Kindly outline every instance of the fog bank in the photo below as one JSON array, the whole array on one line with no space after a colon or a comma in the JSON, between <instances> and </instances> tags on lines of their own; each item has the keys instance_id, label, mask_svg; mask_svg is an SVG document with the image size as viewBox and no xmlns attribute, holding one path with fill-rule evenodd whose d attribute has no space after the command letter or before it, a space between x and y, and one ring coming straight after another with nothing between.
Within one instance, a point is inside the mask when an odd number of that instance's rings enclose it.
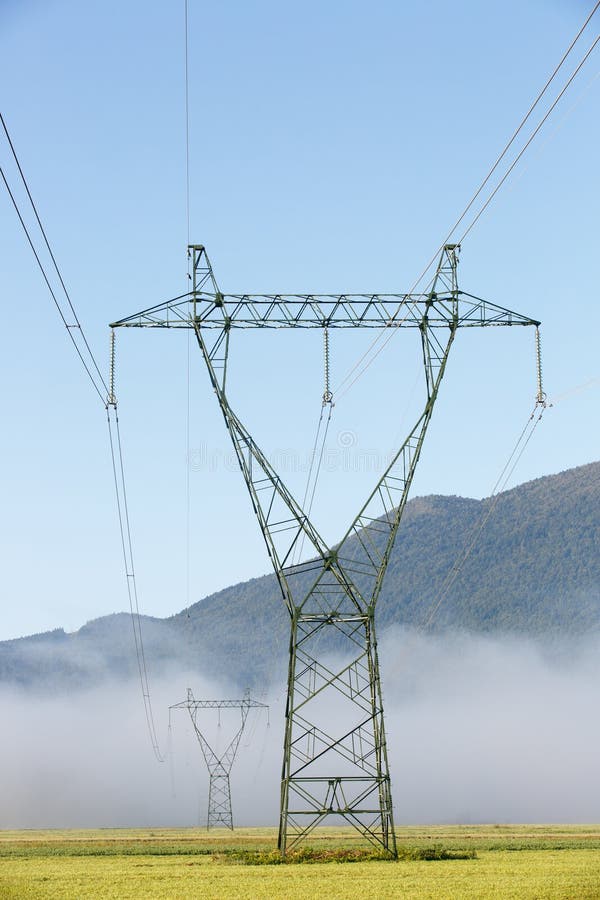
<instances>
[{"instance_id":1,"label":"fog bank","mask_svg":"<svg viewBox=\"0 0 600 900\"><path fill-rule=\"evenodd\" d=\"M383 635L380 645L388 743L397 824L436 822L600 822L599 737L596 695L600 681L600 638L554 648L551 654L532 642L458 634L431 637L396 629ZM185 699L187 686L192 686L196 698L240 698L240 689L183 672L173 672L152 687L157 727L167 759L162 765L155 761L148 739L139 687L135 682L50 698L8 689L0 691L4 726L0 752L1 807L0 828L204 825L208 795L208 774L186 710L174 710L169 734L167 706ZM251 712L231 777L234 820L239 826L277 823L285 695L282 685L262 701L271 703L270 728L265 713ZM202 720L207 738L220 750L232 735L239 713L222 713L220 728L216 713L207 711ZM332 708L332 727L335 731L336 711Z\"/></svg>"}]
</instances>

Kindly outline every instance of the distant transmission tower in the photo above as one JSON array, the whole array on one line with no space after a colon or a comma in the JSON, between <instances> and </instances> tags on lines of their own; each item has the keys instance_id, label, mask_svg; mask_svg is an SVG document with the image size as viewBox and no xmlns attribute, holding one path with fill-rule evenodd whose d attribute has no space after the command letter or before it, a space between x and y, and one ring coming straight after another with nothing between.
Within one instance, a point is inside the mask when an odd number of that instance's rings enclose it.
<instances>
[{"instance_id":1,"label":"distant transmission tower","mask_svg":"<svg viewBox=\"0 0 600 900\"><path fill-rule=\"evenodd\" d=\"M112 327L193 328L228 430L290 615L291 632L281 794L279 845L282 854L329 817L341 817L356 828L364 838L396 857L396 847L374 616L386 569L456 332L461 327L502 326L539 326L539 322L459 290L457 280L457 245L444 246L431 290L423 294L301 295L225 295L219 290L204 246L191 246L193 290L188 294L114 323ZM413 329L420 337L426 392L422 412L340 542L329 547L230 405L226 389L230 340L235 329L326 329L339 328ZM318 642L324 630L343 641L350 661L333 669ZM295 562L305 541L310 558Z\"/></svg>"},{"instance_id":2,"label":"distant transmission tower","mask_svg":"<svg viewBox=\"0 0 600 900\"><path fill-rule=\"evenodd\" d=\"M249 711L253 708L264 708L269 709L267 705L251 699L248 691L241 700L195 700L189 687L186 700L171 706L170 709L184 708L188 710L197 737L209 772L209 792L207 828L222 826L233 830L233 822L230 783L230 774L239 746ZM241 724L224 751L217 753L209 743L198 722L198 712L203 709L239 709L241 714Z\"/></svg>"}]
</instances>

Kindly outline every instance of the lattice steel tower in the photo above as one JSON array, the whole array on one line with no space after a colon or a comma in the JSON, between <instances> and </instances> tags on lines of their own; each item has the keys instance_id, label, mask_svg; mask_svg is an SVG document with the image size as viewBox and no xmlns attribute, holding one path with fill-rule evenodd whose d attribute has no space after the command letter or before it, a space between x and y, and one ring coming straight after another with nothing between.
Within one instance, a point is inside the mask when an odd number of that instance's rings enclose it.
<instances>
[{"instance_id":1,"label":"lattice steel tower","mask_svg":"<svg viewBox=\"0 0 600 900\"><path fill-rule=\"evenodd\" d=\"M194 700L192 689L188 688L186 700L171 706L169 710L182 708L188 710L209 774L209 792L207 828L223 826L233 830L233 821L230 782L230 775L250 709L255 708L269 708L266 704L251 699L248 691L241 700ZM223 751L217 753L210 744L200 727L198 720L198 712L203 709L239 709L241 716L239 727Z\"/></svg>"},{"instance_id":2,"label":"lattice steel tower","mask_svg":"<svg viewBox=\"0 0 600 900\"><path fill-rule=\"evenodd\" d=\"M219 290L203 245L191 245L193 290L188 294L114 323L112 327L193 328L221 409L290 617L290 646L281 795L279 846L283 854L329 816L341 817L356 828L367 840L395 856L396 849L374 617L379 593L454 338L459 327L539 325L537 321L458 290L456 244L443 248L431 291L422 294L324 295L225 295ZM340 542L329 547L231 407L225 386L231 334L238 328L323 328L413 328L420 336L426 389L422 412ZM318 639L324 630L337 635L350 661L334 670L325 663ZM295 564L294 555L305 540L310 549L310 558ZM337 702L336 717L344 719L342 728L332 723L332 701Z\"/></svg>"}]
</instances>

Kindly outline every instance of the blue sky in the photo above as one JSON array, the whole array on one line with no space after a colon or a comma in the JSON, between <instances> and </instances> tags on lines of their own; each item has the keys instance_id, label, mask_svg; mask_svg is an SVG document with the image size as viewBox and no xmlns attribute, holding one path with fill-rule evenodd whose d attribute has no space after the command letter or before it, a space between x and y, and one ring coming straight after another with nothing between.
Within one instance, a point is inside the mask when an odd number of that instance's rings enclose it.
<instances>
[{"instance_id":1,"label":"blue sky","mask_svg":"<svg viewBox=\"0 0 600 900\"><path fill-rule=\"evenodd\" d=\"M476 187L586 16L592 4L562 0L521 3L359 3L189 2L191 241L205 243L224 291L407 291ZM99 359L108 359L107 323L186 289L186 225L183 3L4 2L0 2L0 69L5 117L77 310ZM6 196L0 195L3 259L0 276L4 312L2 485L3 615L0 639L63 625L67 630L126 606L103 410L82 375ZM550 398L560 398L544 419L514 477L518 482L598 459L598 307L596 289L600 59L596 52L463 247L459 280L464 289L542 320L545 382ZM132 332L118 334L117 383L142 610L164 617L186 606L185 547L187 346L185 334ZM533 334L525 328L459 334L412 493L488 495L531 409L535 392ZM191 347L191 602L220 587L270 570L240 475L233 469L224 428L195 348ZM314 513L327 538L339 537L417 408L416 348L410 335L400 335L333 411L330 466ZM242 336L232 350L232 392L238 409L265 450L279 455L292 489L303 494L302 463L311 445L322 391L320 334ZM373 335L336 336L332 342L334 385ZM5 144L1 143L0 159L15 182ZM581 47L587 47L599 28L596 22ZM348 432L352 453L340 452Z\"/></svg>"}]
</instances>

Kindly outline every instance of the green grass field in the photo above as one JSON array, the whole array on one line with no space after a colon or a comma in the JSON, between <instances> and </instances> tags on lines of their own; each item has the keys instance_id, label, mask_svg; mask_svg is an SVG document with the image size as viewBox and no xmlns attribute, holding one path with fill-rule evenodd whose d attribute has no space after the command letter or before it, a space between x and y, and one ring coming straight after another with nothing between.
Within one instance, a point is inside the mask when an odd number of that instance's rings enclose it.
<instances>
[{"instance_id":1,"label":"green grass field","mask_svg":"<svg viewBox=\"0 0 600 900\"><path fill-rule=\"evenodd\" d=\"M584 900L600 897L600 826L489 826L407 827L397 831L401 860L334 861L358 848L350 830L319 829L310 837L308 861L269 865L277 837L274 829L248 828L234 831L186 829L63 831L0 831L0 898L4 900L110 898L121 900L129 898L265 898L388 898L475 898ZM425 856L452 856L428 860Z\"/></svg>"}]
</instances>

